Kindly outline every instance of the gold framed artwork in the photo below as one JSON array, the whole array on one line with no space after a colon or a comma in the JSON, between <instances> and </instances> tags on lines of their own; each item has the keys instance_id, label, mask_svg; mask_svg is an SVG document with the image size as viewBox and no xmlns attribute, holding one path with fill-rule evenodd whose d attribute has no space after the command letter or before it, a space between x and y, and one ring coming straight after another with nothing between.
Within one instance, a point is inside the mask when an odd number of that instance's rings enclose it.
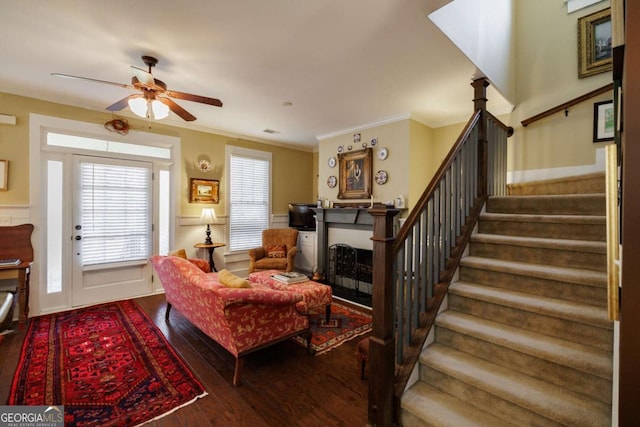
<instances>
[{"instance_id":1,"label":"gold framed artwork","mask_svg":"<svg viewBox=\"0 0 640 427\"><path fill-rule=\"evenodd\" d=\"M612 70L612 33L611 12L610 7L578 19L578 77L583 78Z\"/></svg>"},{"instance_id":2,"label":"gold framed artwork","mask_svg":"<svg viewBox=\"0 0 640 427\"><path fill-rule=\"evenodd\" d=\"M372 191L372 149L369 148L361 150L338 154L339 172L339 188L338 199L367 199L371 197Z\"/></svg>"},{"instance_id":3,"label":"gold framed artwork","mask_svg":"<svg viewBox=\"0 0 640 427\"><path fill-rule=\"evenodd\" d=\"M0 160L0 191L7 191L8 189L8 161L6 160Z\"/></svg>"},{"instance_id":4,"label":"gold framed artwork","mask_svg":"<svg viewBox=\"0 0 640 427\"><path fill-rule=\"evenodd\" d=\"M192 178L191 180L190 203L194 203L219 204L219 180L209 180Z\"/></svg>"}]
</instances>

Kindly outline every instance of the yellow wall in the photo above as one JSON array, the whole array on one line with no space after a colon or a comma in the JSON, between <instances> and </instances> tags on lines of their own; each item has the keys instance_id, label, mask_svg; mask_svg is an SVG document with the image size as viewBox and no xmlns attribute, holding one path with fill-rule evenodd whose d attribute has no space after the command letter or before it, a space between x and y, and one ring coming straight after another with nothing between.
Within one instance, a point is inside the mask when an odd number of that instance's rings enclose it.
<instances>
[{"instance_id":1,"label":"yellow wall","mask_svg":"<svg viewBox=\"0 0 640 427\"><path fill-rule=\"evenodd\" d=\"M286 213L290 200L314 200L313 183L313 175L314 153L300 150L165 125L160 122L151 122L151 129L146 121L133 119L129 119L132 129L148 132L181 137L180 178L181 182L180 205L180 216L199 216L203 205L189 203L190 178L220 179L220 204L215 206L217 215L224 215L226 197L224 193L225 155L225 145L233 145L271 152L273 156L272 172L273 197L272 201L273 213ZM17 126L0 125L0 159L9 160L9 191L0 192L0 205L29 205L29 113L33 113L94 123L104 123L112 118L111 114L82 109L44 101L7 94L0 93L0 104L3 113L17 116ZM212 164L212 172L204 173L197 169L197 161L205 155Z\"/></svg>"},{"instance_id":2,"label":"yellow wall","mask_svg":"<svg viewBox=\"0 0 640 427\"><path fill-rule=\"evenodd\" d=\"M406 204L407 208L412 208L423 193L439 164L433 145L433 130L430 128L414 120L410 120L409 126L410 132L410 138L409 142L410 150L409 167L410 177L408 188L405 192Z\"/></svg>"},{"instance_id":3,"label":"yellow wall","mask_svg":"<svg viewBox=\"0 0 640 427\"><path fill-rule=\"evenodd\" d=\"M611 94L592 99L570 109L568 118L562 112L524 128L519 123L525 119L610 83L612 78L611 71L582 79L578 79L577 32L578 18L606 8L610 3L606 1L570 14L566 14L566 7L555 0L538 0L534 2L521 1L515 2L517 107L504 122L514 127L515 133L510 140L508 169L513 170L523 170L588 165L595 163L595 150L603 144L592 144L593 103L605 99L613 99ZM491 109L491 99L487 106Z\"/></svg>"},{"instance_id":4,"label":"yellow wall","mask_svg":"<svg viewBox=\"0 0 640 427\"><path fill-rule=\"evenodd\" d=\"M334 188L329 188L326 181L331 176L335 176L339 181L339 164L330 169L327 160L331 157L338 159L338 147L342 145L344 152L349 153L348 146L352 146L352 151L363 150L362 143L366 143L367 147L371 147L370 140L377 137L378 142L373 151L372 175L374 176L380 170L385 170L388 174L388 180L386 184L378 185L373 178L372 190L374 201L382 203L393 200L401 194L407 195L410 175L409 170L409 119L373 127L355 132L336 136L322 140L319 144L318 191L319 197L335 202L356 202L364 200L338 199L339 184ZM379 160L376 153L380 147L386 147L388 151L388 157L384 160ZM353 138L354 133L361 133L361 142L355 144Z\"/></svg>"}]
</instances>

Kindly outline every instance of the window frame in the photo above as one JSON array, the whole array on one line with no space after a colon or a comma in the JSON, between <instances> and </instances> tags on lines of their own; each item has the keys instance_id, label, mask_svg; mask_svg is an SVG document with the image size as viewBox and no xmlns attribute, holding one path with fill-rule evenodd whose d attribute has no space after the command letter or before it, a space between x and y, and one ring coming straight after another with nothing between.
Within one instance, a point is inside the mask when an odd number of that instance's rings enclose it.
<instances>
[{"instance_id":1,"label":"window frame","mask_svg":"<svg viewBox=\"0 0 640 427\"><path fill-rule=\"evenodd\" d=\"M233 219L231 214L232 208L231 183L231 161L233 156L264 160L268 162L268 190L266 220L267 228L271 227L272 209L272 196L273 190L272 179L273 157L271 152L251 149L235 146L227 145L225 150L226 168L225 191L227 195L227 201L225 209L225 213L228 219L227 224L227 253L231 254L246 253L250 248L232 250L233 246L231 230Z\"/></svg>"}]
</instances>

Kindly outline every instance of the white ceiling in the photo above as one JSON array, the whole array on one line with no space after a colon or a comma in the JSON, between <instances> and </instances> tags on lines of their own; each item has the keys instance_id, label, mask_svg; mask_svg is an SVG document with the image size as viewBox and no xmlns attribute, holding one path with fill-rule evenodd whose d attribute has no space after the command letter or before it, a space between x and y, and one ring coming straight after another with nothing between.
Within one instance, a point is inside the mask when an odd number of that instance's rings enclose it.
<instances>
[{"instance_id":1,"label":"white ceiling","mask_svg":"<svg viewBox=\"0 0 640 427\"><path fill-rule=\"evenodd\" d=\"M171 89L221 99L225 105L221 108L185 101L176 101L199 119L189 124L172 114L164 123L232 135L245 135L254 139L299 144L308 149L316 148L318 137L347 132L400 117L411 117L431 127L465 121L471 115L473 90L469 85L477 69L426 17L441 0L237 0L137 0L84 1L80 0L0 0L0 91L101 111L134 91L87 81L63 79L50 76L55 72L129 84L133 75L130 64L144 68L140 55L157 56L159 63L152 73ZM489 92L489 104L495 115L511 107L496 91ZM11 105L0 105L0 113L11 114ZM264 134L263 129L278 130L277 135ZM121 115L133 117L127 108ZM283 107L286 100L294 105Z\"/></svg>"}]
</instances>

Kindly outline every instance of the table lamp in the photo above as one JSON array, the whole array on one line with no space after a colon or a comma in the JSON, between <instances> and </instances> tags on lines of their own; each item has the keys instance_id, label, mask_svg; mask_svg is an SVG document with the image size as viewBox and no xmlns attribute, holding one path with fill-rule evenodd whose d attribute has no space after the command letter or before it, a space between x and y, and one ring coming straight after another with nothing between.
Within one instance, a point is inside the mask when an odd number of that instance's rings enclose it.
<instances>
[{"instance_id":1,"label":"table lamp","mask_svg":"<svg viewBox=\"0 0 640 427\"><path fill-rule=\"evenodd\" d=\"M207 225L206 231L206 235L205 244L212 244L211 235L210 225L214 223L217 219L214 208L203 208L201 216L201 223L202 223Z\"/></svg>"}]
</instances>

